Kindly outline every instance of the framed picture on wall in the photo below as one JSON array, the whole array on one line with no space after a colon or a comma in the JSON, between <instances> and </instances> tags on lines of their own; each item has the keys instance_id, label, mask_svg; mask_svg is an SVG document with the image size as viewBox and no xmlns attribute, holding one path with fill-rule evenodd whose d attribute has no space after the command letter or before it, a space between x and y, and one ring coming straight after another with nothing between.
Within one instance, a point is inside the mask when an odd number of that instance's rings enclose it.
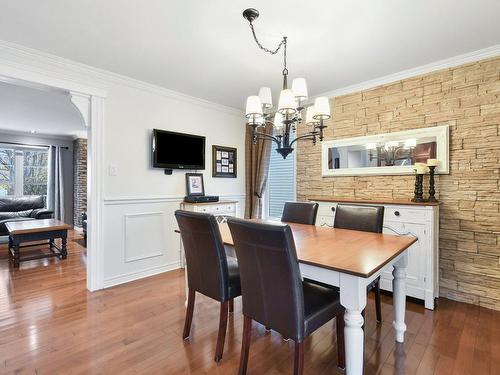
<instances>
[{"instance_id":1,"label":"framed picture on wall","mask_svg":"<svg viewBox=\"0 0 500 375\"><path fill-rule=\"evenodd\" d=\"M233 178L237 178L237 149L230 147L213 145L212 148L212 176L214 177Z\"/></svg>"}]
</instances>

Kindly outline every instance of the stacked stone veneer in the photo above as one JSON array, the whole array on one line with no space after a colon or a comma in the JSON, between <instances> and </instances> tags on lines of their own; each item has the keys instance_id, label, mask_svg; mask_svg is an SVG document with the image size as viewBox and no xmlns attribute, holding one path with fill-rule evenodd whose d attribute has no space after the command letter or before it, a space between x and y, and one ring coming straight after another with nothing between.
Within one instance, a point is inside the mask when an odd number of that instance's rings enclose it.
<instances>
[{"instance_id":1,"label":"stacked stone veneer","mask_svg":"<svg viewBox=\"0 0 500 375\"><path fill-rule=\"evenodd\" d=\"M87 139L79 138L73 141L73 158L74 194L74 225L77 227L82 227L81 214L87 210Z\"/></svg>"},{"instance_id":2,"label":"stacked stone veneer","mask_svg":"<svg viewBox=\"0 0 500 375\"><path fill-rule=\"evenodd\" d=\"M498 57L403 80L371 89L333 98L331 104L333 110L332 117L327 123L326 139L336 139L420 128L448 124L450 128L450 174L437 176L437 196L442 203L440 210L440 295L446 297L500 310L500 123L500 57ZM321 144L314 146L309 142L299 142L297 157L297 189L298 199L316 196L358 198L408 198L412 196L414 176L321 177Z\"/></svg>"}]
</instances>

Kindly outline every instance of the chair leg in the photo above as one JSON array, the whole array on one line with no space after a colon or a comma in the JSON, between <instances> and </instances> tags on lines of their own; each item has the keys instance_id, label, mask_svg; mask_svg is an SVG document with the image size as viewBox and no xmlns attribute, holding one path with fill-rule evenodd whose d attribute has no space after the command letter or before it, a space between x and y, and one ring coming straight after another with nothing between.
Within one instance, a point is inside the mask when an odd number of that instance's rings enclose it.
<instances>
[{"instance_id":1,"label":"chair leg","mask_svg":"<svg viewBox=\"0 0 500 375\"><path fill-rule=\"evenodd\" d=\"M190 333L192 320L193 316L195 300L195 290L193 290L189 289L188 294L188 304L186 313L185 322L183 333L183 339L185 339L189 337Z\"/></svg>"},{"instance_id":2,"label":"chair leg","mask_svg":"<svg viewBox=\"0 0 500 375\"><path fill-rule=\"evenodd\" d=\"M229 302L229 313L233 313L234 311L234 299L230 299Z\"/></svg>"},{"instance_id":3,"label":"chair leg","mask_svg":"<svg viewBox=\"0 0 500 375\"><path fill-rule=\"evenodd\" d=\"M337 344L338 358L338 366L341 370L345 369L345 349L344 328L345 324L344 317L344 312L336 317Z\"/></svg>"},{"instance_id":4,"label":"chair leg","mask_svg":"<svg viewBox=\"0 0 500 375\"><path fill-rule=\"evenodd\" d=\"M374 288L375 296L376 315L376 319L378 323L382 323L381 304L380 285L380 279L377 279L375 283L375 290Z\"/></svg>"},{"instance_id":5,"label":"chair leg","mask_svg":"<svg viewBox=\"0 0 500 375\"><path fill-rule=\"evenodd\" d=\"M303 375L304 367L304 342L295 342L295 346L294 365L294 375Z\"/></svg>"},{"instance_id":6,"label":"chair leg","mask_svg":"<svg viewBox=\"0 0 500 375\"><path fill-rule=\"evenodd\" d=\"M240 358L239 375L246 375L248 363L249 352L251 340L252 318L248 317L249 316L244 316L243 336L242 339L242 346Z\"/></svg>"},{"instance_id":7,"label":"chair leg","mask_svg":"<svg viewBox=\"0 0 500 375\"><path fill-rule=\"evenodd\" d=\"M220 315L218 335L217 342L215 358L214 357L215 362L219 362L222 358L225 340L226 330L227 326L228 314L229 301L221 302L220 309Z\"/></svg>"}]
</instances>

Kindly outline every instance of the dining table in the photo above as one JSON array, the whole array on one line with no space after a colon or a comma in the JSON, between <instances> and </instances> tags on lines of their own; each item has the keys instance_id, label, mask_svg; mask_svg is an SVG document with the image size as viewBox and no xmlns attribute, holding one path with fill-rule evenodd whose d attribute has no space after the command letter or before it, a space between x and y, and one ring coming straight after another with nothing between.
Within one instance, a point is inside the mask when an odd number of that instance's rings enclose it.
<instances>
[{"instance_id":1,"label":"dining table","mask_svg":"<svg viewBox=\"0 0 500 375\"><path fill-rule=\"evenodd\" d=\"M376 233L292 223L287 223L292 230L302 277L318 281L339 288L340 302L345 309L345 340L346 374L351 375L361 375L363 371L364 347L363 318L362 314L367 302L367 286L381 275L383 271L392 268L393 280L393 296L395 341L404 344L406 299L405 283L409 247L417 241L417 237ZM224 222L219 224L222 240L226 246L235 246L228 225ZM264 220L255 220L268 223Z\"/></svg>"}]
</instances>

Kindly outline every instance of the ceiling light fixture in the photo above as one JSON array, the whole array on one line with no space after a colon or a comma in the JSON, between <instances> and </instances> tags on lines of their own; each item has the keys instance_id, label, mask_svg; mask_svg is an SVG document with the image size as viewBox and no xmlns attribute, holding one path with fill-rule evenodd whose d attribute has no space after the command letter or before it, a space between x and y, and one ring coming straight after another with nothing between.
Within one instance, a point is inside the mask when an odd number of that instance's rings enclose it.
<instances>
[{"instance_id":1,"label":"ceiling light fixture","mask_svg":"<svg viewBox=\"0 0 500 375\"><path fill-rule=\"evenodd\" d=\"M282 71L283 81L282 91L280 92L277 111L272 111L273 103L271 89L267 87L261 87L258 96L251 96L247 97L246 110L247 124L252 127L253 137L253 142L256 143L257 139L270 139L275 142L277 146L276 151L285 158L293 151L292 144L301 139L310 139L316 145L316 139L323 140L323 129L327 127L323 122L331 117L329 101L327 97L317 97L313 106L307 107L305 124L312 127L306 134L296 137L292 137L298 126L303 122L302 115L305 108L302 104L309 97L305 78L293 78L291 90L288 86L287 51L287 39L285 35L274 50L267 49L259 42L252 22L259 17L259 13L256 9L250 8L243 11L243 16L249 23L254 40L260 49L273 55L277 54L283 46L284 67ZM273 135L266 134L257 129L271 123L274 128Z\"/></svg>"}]
</instances>

